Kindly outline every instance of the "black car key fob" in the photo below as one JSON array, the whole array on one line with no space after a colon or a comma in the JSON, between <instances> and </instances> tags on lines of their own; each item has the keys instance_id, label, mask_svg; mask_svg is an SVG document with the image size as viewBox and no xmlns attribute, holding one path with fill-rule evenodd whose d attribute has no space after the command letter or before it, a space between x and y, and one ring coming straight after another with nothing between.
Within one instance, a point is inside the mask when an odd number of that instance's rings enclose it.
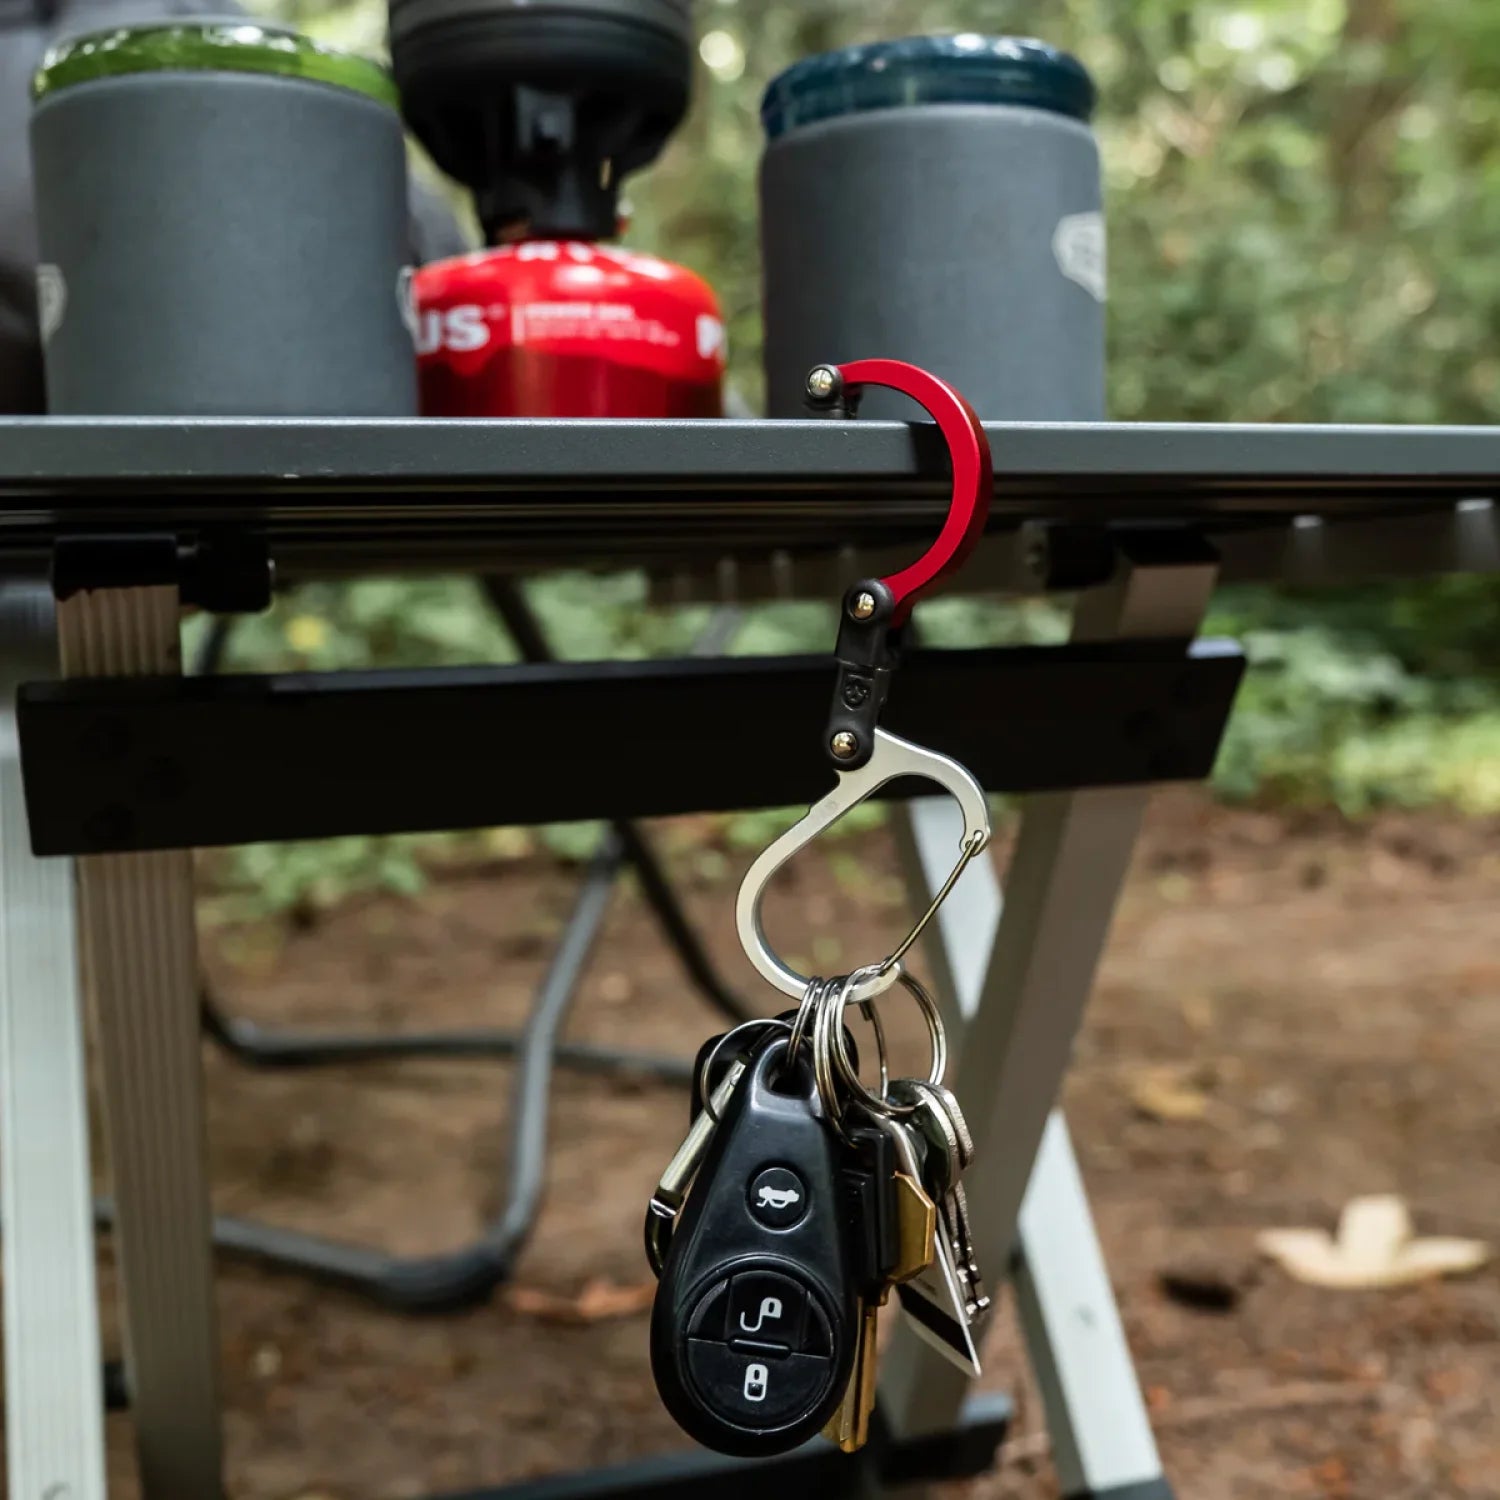
<instances>
[{"instance_id":1,"label":"black car key fob","mask_svg":"<svg viewBox=\"0 0 1500 1500\"><path fill-rule=\"evenodd\" d=\"M819 1432L840 1404L849 1380L857 1341L856 1302L846 1243L849 1219L840 1174L842 1147L825 1123L810 1067L802 1060L785 1070L786 1038L777 1036L758 1048L729 1101L672 1238L654 1304L651 1329L651 1365L663 1402L682 1428L708 1448L738 1456L765 1456L789 1450Z\"/></svg>"}]
</instances>

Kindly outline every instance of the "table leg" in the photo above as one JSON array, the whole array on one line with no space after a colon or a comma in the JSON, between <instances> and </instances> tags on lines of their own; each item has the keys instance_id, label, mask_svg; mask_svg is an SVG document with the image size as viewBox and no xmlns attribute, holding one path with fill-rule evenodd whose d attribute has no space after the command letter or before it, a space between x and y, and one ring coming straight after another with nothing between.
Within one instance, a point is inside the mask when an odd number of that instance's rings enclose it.
<instances>
[{"instance_id":1,"label":"table leg","mask_svg":"<svg viewBox=\"0 0 1500 1500\"><path fill-rule=\"evenodd\" d=\"M1020 1213L1017 1253L1012 1264L1012 1278L1029 1357L1042 1394L1054 1466L1063 1495L1094 1500L1170 1500L1171 1492L1165 1478L1063 1114L1055 1109L1049 1119Z\"/></svg>"},{"instance_id":2,"label":"table leg","mask_svg":"<svg viewBox=\"0 0 1500 1500\"><path fill-rule=\"evenodd\" d=\"M31 855L20 769L15 700L20 682L54 674L57 652L52 594L44 584L16 583L0 589L0 1155L0 1182L3 1186L3 1255L7 1493L15 1500L104 1500L102 1393L88 1125L88 1104L74 914L73 864L66 859L38 859Z\"/></svg>"},{"instance_id":3,"label":"table leg","mask_svg":"<svg viewBox=\"0 0 1500 1500\"><path fill-rule=\"evenodd\" d=\"M222 1465L213 1274L199 1021L192 855L186 851L87 856L79 860L79 913L85 989L90 999L114 1199L127 1369L142 1486L147 1500L212 1500L221 1493ZM57 605L62 667L65 676L164 675L180 671L179 600L175 586L80 590ZM100 722L101 753L106 753L111 725Z\"/></svg>"}]
</instances>

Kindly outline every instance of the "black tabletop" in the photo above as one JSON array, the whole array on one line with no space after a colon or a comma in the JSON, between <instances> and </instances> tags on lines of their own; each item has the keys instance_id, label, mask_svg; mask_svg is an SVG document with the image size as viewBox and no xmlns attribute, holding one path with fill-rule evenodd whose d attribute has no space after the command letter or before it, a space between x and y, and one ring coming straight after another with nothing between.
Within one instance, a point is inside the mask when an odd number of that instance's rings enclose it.
<instances>
[{"instance_id":1,"label":"black tabletop","mask_svg":"<svg viewBox=\"0 0 1500 1500\"><path fill-rule=\"evenodd\" d=\"M692 563L729 555L900 546L931 536L947 495L945 456L934 427L833 421L445 421L0 418L0 548L17 555L43 547L58 530L249 523L268 532L279 557L351 566L499 561ZM1460 506L1473 513L1500 496L1500 428L991 423L997 485L990 529L1003 532L1029 521L1187 525L1208 532L1284 531L1291 525L1405 520L1446 528Z\"/></svg>"}]
</instances>

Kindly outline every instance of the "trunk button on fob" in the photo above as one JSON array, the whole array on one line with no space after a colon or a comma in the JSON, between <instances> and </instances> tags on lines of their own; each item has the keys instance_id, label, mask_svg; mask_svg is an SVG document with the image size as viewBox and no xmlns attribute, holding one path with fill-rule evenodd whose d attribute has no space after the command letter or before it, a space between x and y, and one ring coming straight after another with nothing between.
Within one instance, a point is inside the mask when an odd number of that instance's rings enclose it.
<instances>
[{"instance_id":1,"label":"trunk button on fob","mask_svg":"<svg viewBox=\"0 0 1500 1500\"><path fill-rule=\"evenodd\" d=\"M796 1173L785 1167L773 1166L759 1171L749 1183L748 1198L750 1212L759 1223L768 1228L777 1229L790 1228L803 1218L808 1208L808 1195L806 1186Z\"/></svg>"}]
</instances>

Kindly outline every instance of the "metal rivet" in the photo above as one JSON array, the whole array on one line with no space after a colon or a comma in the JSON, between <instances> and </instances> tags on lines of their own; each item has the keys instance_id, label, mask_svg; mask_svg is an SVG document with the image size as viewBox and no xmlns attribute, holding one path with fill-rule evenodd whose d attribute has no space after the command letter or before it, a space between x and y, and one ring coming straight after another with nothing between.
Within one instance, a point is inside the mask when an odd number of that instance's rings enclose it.
<instances>
[{"instance_id":1,"label":"metal rivet","mask_svg":"<svg viewBox=\"0 0 1500 1500\"><path fill-rule=\"evenodd\" d=\"M829 365L819 365L812 370L807 377L806 388L809 395L815 399L821 400L826 399L835 391L839 382L838 372Z\"/></svg>"},{"instance_id":2,"label":"metal rivet","mask_svg":"<svg viewBox=\"0 0 1500 1500\"><path fill-rule=\"evenodd\" d=\"M853 757L858 749L858 738L850 731L840 731L833 736L831 742L831 749L834 756L839 759L846 760Z\"/></svg>"},{"instance_id":3,"label":"metal rivet","mask_svg":"<svg viewBox=\"0 0 1500 1500\"><path fill-rule=\"evenodd\" d=\"M873 595L868 592L861 592L855 597L850 606L850 612L853 618L863 621L868 619L874 614L876 607L876 601Z\"/></svg>"}]
</instances>

